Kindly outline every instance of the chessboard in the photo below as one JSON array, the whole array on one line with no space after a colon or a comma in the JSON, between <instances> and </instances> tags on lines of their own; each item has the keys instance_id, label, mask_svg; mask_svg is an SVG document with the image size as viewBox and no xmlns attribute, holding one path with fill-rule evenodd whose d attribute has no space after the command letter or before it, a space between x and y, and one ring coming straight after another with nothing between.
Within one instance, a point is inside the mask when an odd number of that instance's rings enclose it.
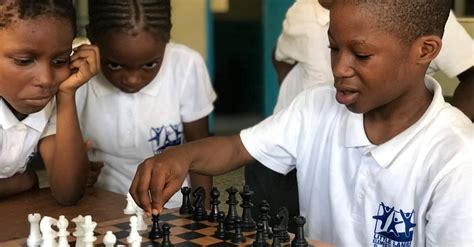
<instances>
[{"instance_id":1,"label":"chessboard","mask_svg":"<svg viewBox=\"0 0 474 247\"><path fill-rule=\"evenodd\" d=\"M211 222L204 220L198 222L193 220L193 215L183 215L179 213L179 209L169 209L164 211L160 216L160 224L167 223L171 226L170 231L170 241L175 247L184 246L251 246L256 237L255 231L249 232L242 232L245 237L245 242L241 244L235 244L231 243L230 239L224 240L215 236L217 223ZM103 241L104 234L108 231L112 231L117 239L115 246L127 246L127 237L130 233L130 216L124 215L124 218L99 223L95 229L94 234L98 239L94 242L94 246L104 246ZM148 229L139 232L142 238L141 246L161 246L162 239L150 240L148 236L152 223L150 218L146 218L145 221L148 225ZM26 246L26 235L24 239L19 239L8 242L2 243L2 246ZM321 247L327 247L332 246L314 240L306 239L310 246ZM69 235L69 244L75 247L75 238ZM291 242L283 243L281 246L291 246ZM71 226L68 230L72 232L74 230ZM271 245L271 239L267 242ZM294 236L290 234L292 239Z\"/></svg>"}]
</instances>

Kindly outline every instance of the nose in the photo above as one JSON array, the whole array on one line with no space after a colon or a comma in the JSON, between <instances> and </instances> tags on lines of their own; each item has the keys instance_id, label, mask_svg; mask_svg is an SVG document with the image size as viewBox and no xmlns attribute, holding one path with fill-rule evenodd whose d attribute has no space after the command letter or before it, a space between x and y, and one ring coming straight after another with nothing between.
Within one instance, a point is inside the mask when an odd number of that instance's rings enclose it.
<instances>
[{"instance_id":1,"label":"nose","mask_svg":"<svg viewBox=\"0 0 474 247\"><path fill-rule=\"evenodd\" d=\"M341 51L339 51L339 52L335 54L331 54L331 65L334 77L336 78L340 78L351 77L354 73L354 71L352 67L352 60L351 56Z\"/></svg>"},{"instance_id":2,"label":"nose","mask_svg":"<svg viewBox=\"0 0 474 247\"><path fill-rule=\"evenodd\" d=\"M53 67L49 64L40 64L37 71L36 72L36 76L37 86L39 86L45 89L52 89L56 87L58 83L55 80L55 71Z\"/></svg>"},{"instance_id":3,"label":"nose","mask_svg":"<svg viewBox=\"0 0 474 247\"><path fill-rule=\"evenodd\" d=\"M123 81L124 84L130 86L136 86L141 83L141 77L138 71L128 71L122 81Z\"/></svg>"}]
</instances>

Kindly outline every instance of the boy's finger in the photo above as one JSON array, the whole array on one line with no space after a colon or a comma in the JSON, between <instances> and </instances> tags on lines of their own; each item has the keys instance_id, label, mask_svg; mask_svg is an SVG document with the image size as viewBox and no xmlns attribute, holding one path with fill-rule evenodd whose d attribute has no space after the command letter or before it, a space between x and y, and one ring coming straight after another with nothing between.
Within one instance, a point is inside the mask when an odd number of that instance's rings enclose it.
<instances>
[{"instance_id":1,"label":"boy's finger","mask_svg":"<svg viewBox=\"0 0 474 247\"><path fill-rule=\"evenodd\" d=\"M140 164L133 180L129 191L132 196L137 204L139 206L145 211L147 215L151 215L151 204L149 192L150 180L151 173L152 171L148 169L145 165L146 160L144 163Z\"/></svg>"}]
</instances>

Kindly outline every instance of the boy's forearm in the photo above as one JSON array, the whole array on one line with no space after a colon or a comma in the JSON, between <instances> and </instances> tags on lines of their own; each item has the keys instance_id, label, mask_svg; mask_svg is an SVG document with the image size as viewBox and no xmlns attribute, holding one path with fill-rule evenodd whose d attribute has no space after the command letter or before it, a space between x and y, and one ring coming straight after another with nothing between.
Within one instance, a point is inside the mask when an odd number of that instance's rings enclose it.
<instances>
[{"instance_id":1,"label":"boy's forearm","mask_svg":"<svg viewBox=\"0 0 474 247\"><path fill-rule=\"evenodd\" d=\"M89 170L88 164L88 160L78 121L75 102L75 98L74 94L60 93L57 94L57 130L55 140L54 154L51 169L48 170L51 188L54 195L56 195L59 202L65 204L73 204L79 200L84 191Z\"/></svg>"},{"instance_id":2,"label":"boy's forearm","mask_svg":"<svg viewBox=\"0 0 474 247\"><path fill-rule=\"evenodd\" d=\"M182 154L188 161L190 165L190 172L192 172L203 175L214 176L223 174L241 167L251 162L252 158L248 153L242 143L238 135L223 137L212 137L203 139L182 145L187 147L182 149L183 150Z\"/></svg>"},{"instance_id":3,"label":"boy's forearm","mask_svg":"<svg viewBox=\"0 0 474 247\"><path fill-rule=\"evenodd\" d=\"M8 178L0 179L0 198L1 198L16 194L33 189L37 189L39 186L38 178L35 172L31 170L26 170L25 172L16 174L13 176Z\"/></svg>"}]
</instances>

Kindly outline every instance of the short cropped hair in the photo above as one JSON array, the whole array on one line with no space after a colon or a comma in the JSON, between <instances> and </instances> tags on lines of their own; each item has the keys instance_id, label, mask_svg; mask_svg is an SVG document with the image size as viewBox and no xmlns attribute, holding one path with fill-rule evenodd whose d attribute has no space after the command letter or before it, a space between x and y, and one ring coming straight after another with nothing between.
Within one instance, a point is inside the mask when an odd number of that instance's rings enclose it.
<instances>
[{"instance_id":1,"label":"short cropped hair","mask_svg":"<svg viewBox=\"0 0 474 247\"><path fill-rule=\"evenodd\" d=\"M352 4L361 8L366 16L370 17L376 28L382 31L391 33L399 37L404 43L410 43L422 36L429 35L436 35L442 38L444 31L444 27L450 12L451 0L336 0L335 3Z\"/></svg>"},{"instance_id":2,"label":"short cropped hair","mask_svg":"<svg viewBox=\"0 0 474 247\"><path fill-rule=\"evenodd\" d=\"M168 43L172 26L171 19L171 9L170 0L89 0L89 30L93 36L97 37L106 33L113 32L124 32L133 35L137 35L139 31L143 30L151 33L156 37Z\"/></svg>"},{"instance_id":3,"label":"short cropped hair","mask_svg":"<svg viewBox=\"0 0 474 247\"><path fill-rule=\"evenodd\" d=\"M0 0L0 30L7 27L18 20L24 20L33 19L41 16L65 19L70 22L75 35L76 32L76 12L71 0Z\"/></svg>"}]
</instances>

